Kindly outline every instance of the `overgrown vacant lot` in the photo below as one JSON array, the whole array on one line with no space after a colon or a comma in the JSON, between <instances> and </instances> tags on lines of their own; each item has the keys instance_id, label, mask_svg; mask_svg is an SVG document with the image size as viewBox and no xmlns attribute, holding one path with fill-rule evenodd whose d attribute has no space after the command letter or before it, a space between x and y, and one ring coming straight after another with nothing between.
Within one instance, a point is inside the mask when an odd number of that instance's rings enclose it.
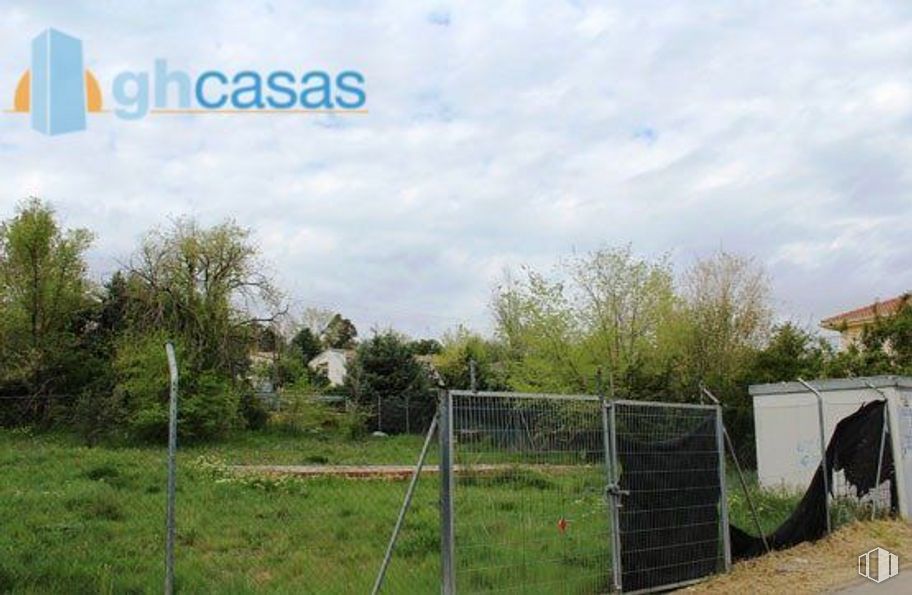
<instances>
[{"instance_id":1,"label":"overgrown vacant lot","mask_svg":"<svg viewBox=\"0 0 912 595\"><path fill-rule=\"evenodd\" d=\"M225 463L392 463L413 460L420 447L420 436L336 443L260 436L210 448L187 448L179 454L177 525L177 585L185 592L246 592L268 589L302 592L365 592L379 564L406 485L401 482L338 479L235 478L223 468ZM65 436L3 431L0 435L0 527L0 592L160 592L164 574L165 450L158 448L86 448ZM437 515L426 507L437 497L429 481L421 491L402 544L404 554L409 554L408 580L425 575L433 582L438 577L436 568L422 569L436 562ZM392 568L391 580L405 580Z\"/></svg>"},{"instance_id":2,"label":"overgrown vacant lot","mask_svg":"<svg viewBox=\"0 0 912 595\"><path fill-rule=\"evenodd\" d=\"M419 454L421 436L352 440L249 433L215 446L183 448L179 455L177 523L177 583L181 592L286 592L365 593L370 588L407 485L402 480L239 476L227 469L232 464L411 464ZM159 592L164 574L165 450L155 447L86 448L70 436L4 430L0 434L0 591L89 593L104 592ZM542 594L562 590L589 592L604 588L609 555L600 467L582 465L578 471L543 473L525 469L457 480L457 525L459 573L463 585L486 588L512 582L538 585ZM422 481L389 574L387 593L431 593L439 591L439 527L437 482L429 476ZM764 493L760 506L767 529L782 520L795 500L790 497ZM749 529L743 497L732 487L732 521ZM565 529L557 528L560 518L568 521Z\"/></svg>"}]
</instances>

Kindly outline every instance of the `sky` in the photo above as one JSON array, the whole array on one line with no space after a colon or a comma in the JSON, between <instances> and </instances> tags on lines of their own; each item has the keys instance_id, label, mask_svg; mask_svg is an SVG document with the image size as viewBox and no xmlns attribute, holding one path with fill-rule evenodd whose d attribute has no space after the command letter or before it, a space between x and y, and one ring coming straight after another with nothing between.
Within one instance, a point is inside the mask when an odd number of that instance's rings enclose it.
<instances>
[{"instance_id":1,"label":"sky","mask_svg":"<svg viewBox=\"0 0 912 595\"><path fill-rule=\"evenodd\" d=\"M249 228L294 310L312 307L339 309L363 329L392 326L415 336L434 336L460 324L489 331L491 290L505 270L525 264L545 270L572 252L630 243L642 256L668 253L679 270L719 249L755 257L770 273L777 314L811 326L827 315L912 290L912 4L903 1L659 2L506 1L502 2L320 1L220 2L47 2L4 0L0 5L0 107L11 108L16 83L29 64L31 38L50 26L83 39L86 66L95 74L109 103L112 79L121 71L151 71L157 57L185 71L357 70L365 75L366 115L156 115L129 122L108 113L90 115L86 132L50 137L30 130L27 116L0 112L0 217L10 217L21 199L34 194L51 202L68 227L90 227L98 236L89 256L93 278L100 280L128 259L145 231L187 214L209 225L230 218Z\"/></svg>"}]
</instances>

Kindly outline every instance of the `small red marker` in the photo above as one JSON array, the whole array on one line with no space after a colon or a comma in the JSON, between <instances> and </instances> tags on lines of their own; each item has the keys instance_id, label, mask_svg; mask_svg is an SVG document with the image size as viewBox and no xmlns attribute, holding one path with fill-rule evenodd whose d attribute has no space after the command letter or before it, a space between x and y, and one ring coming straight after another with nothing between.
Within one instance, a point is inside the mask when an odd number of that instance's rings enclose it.
<instances>
[{"instance_id":1,"label":"small red marker","mask_svg":"<svg viewBox=\"0 0 912 595\"><path fill-rule=\"evenodd\" d=\"M567 527L567 521L562 517L558 520L557 526L559 530L562 534L564 533Z\"/></svg>"}]
</instances>

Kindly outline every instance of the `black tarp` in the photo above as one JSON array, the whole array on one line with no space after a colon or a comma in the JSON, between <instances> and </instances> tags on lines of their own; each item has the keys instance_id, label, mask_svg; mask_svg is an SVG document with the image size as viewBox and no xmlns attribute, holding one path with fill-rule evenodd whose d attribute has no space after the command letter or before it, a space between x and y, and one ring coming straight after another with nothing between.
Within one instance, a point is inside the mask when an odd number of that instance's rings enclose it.
<instances>
[{"instance_id":1,"label":"black tarp","mask_svg":"<svg viewBox=\"0 0 912 595\"><path fill-rule=\"evenodd\" d=\"M639 440L625 439L625 432L619 430L617 441L620 470L620 488L630 493L624 495L619 513L623 590L630 591L658 587L700 578L718 572L721 558L719 458L714 413L684 435L670 440L648 441L648 432L641 428L630 434L638 436Z\"/></svg>"},{"instance_id":2,"label":"black tarp","mask_svg":"<svg viewBox=\"0 0 912 595\"><path fill-rule=\"evenodd\" d=\"M865 404L853 414L844 418L837 424L826 450L828 482L832 489L834 472L842 471L847 481L855 490L855 496L862 497L875 487L885 409L885 401L876 401ZM795 510L779 527L765 538L772 549L784 549L805 541L814 541L826 535L826 502L822 469L819 465L809 486ZM762 539L732 525L730 526L732 559L745 559L766 553ZM893 458L888 432L885 444L880 482L891 481L891 508L896 509L897 497L895 487Z\"/></svg>"},{"instance_id":3,"label":"black tarp","mask_svg":"<svg viewBox=\"0 0 912 595\"><path fill-rule=\"evenodd\" d=\"M719 463L714 415L675 439L650 441L643 427L627 434L620 430L617 437L618 457L621 471L619 488L627 492L619 515L623 589L627 591L655 588L700 578L721 571ZM830 487L834 472L841 471L859 498L875 487L885 407L882 400L863 405L859 410L838 422L826 451ZM771 549L781 549L823 537L827 531L822 469L818 468L804 496L788 519L766 537ZM765 553L763 540L731 524L730 529L732 558L736 561ZM888 434L880 480L895 486L892 455ZM892 507L896 506L895 487L891 495Z\"/></svg>"}]
</instances>

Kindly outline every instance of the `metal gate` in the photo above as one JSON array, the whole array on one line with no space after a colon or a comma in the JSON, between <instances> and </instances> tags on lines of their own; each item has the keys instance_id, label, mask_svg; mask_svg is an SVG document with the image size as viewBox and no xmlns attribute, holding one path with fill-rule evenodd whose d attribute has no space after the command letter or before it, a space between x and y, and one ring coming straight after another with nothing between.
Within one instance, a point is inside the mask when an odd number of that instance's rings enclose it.
<instances>
[{"instance_id":1,"label":"metal gate","mask_svg":"<svg viewBox=\"0 0 912 595\"><path fill-rule=\"evenodd\" d=\"M611 401L592 395L571 395L451 391L442 394L440 418L441 456L441 544L444 593L511 592L528 593L588 593L648 591L691 582L728 567L728 530L721 451L721 422L718 409L708 406Z\"/></svg>"},{"instance_id":2,"label":"metal gate","mask_svg":"<svg viewBox=\"0 0 912 595\"><path fill-rule=\"evenodd\" d=\"M613 479L608 489L617 511L617 541L620 554L620 585L625 592L641 592L685 585L730 568L729 530L725 480L721 409L715 406L634 401L614 401L608 403Z\"/></svg>"}]
</instances>

